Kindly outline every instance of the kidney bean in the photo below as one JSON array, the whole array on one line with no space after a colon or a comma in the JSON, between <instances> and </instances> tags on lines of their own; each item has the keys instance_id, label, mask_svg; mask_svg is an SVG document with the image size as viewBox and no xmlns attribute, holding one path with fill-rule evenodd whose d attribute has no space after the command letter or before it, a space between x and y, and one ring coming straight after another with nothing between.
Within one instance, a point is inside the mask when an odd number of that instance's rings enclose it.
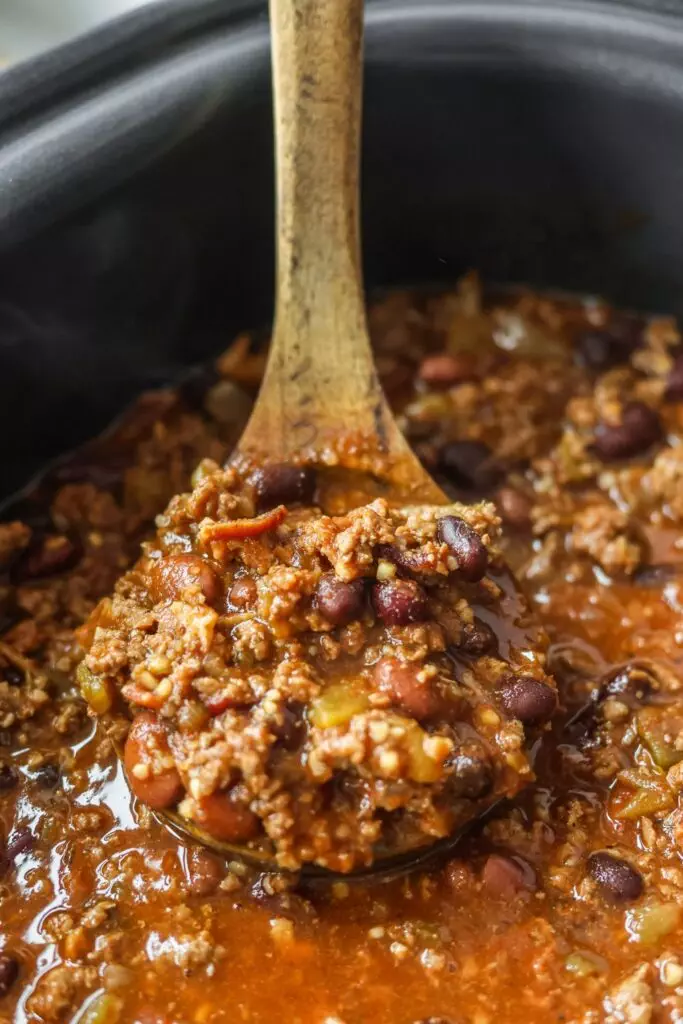
<instances>
[{"instance_id":1,"label":"kidney bean","mask_svg":"<svg viewBox=\"0 0 683 1024\"><path fill-rule=\"evenodd\" d=\"M257 583L250 577L242 577L234 582L229 592L229 601L232 606L240 608L252 607L256 602L258 594Z\"/></svg>"},{"instance_id":2,"label":"kidney bean","mask_svg":"<svg viewBox=\"0 0 683 1024\"><path fill-rule=\"evenodd\" d=\"M495 633L489 625L479 619L475 619L473 624L467 624L464 628L458 649L467 654L478 657L490 653L498 647L498 641Z\"/></svg>"},{"instance_id":3,"label":"kidney bean","mask_svg":"<svg viewBox=\"0 0 683 1024\"><path fill-rule=\"evenodd\" d=\"M259 819L245 804L236 800L230 792L220 791L198 800L194 818L195 823L216 839L227 842L236 843L244 842L254 837L259 829Z\"/></svg>"},{"instance_id":4,"label":"kidney bean","mask_svg":"<svg viewBox=\"0 0 683 1024\"><path fill-rule=\"evenodd\" d=\"M493 895L503 899L510 899L521 893L535 889L535 881L532 869L518 857L514 859L497 854L491 854L487 859L482 875L482 879L485 886Z\"/></svg>"},{"instance_id":5,"label":"kidney bean","mask_svg":"<svg viewBox=\"0 0 683 1024\"><path fill-rule=\"evenodd\" d=\"M665 396L669 401L683 401L683 353L677 357L669 374L666 387Z\"/></svg>"},{"instance_id":6,"label":"kidney bean","mask_svg":"<svg viewBox=\"0 0 683 1024\"><path fill-rule=\"evenodd\" d=\"M588 872L597 883L604 894L617 901L631 901L639 898L643 890L643 879L639 872L626 861L606 851L600 851L591 854L588 859Z\"/></svg>"},{"instance_id":7,"label":"kidney bean","mask_svg":"<svg viewBox=\"0 0 683 1024\"><path fill-rule=\"evenodd\" d=\"M25 828L15 832L9 840L6 847L0 862L0 874L13 865L15 860L22 854L29 851L33 847L35 840L33 833L29 829Z\"/></svg>"},{"instance_id":8,"label":"kidney bean","mask_svg":"<svg viewBox=\"0 0 683 1024\"><path fill-rule=\"evenodd\" d=\"M0 998L7 995L17 979L19 974L19 962L12 956L4 953L0 955Z\"/></svg>"},{"instance_id":9,"label":"kidney bean","mask_svg":"<svg viewBox=\"0 0 683 1024\"><path fill-rule=\"evenodd\" d=\"M599 423L595 430L594 439L595 450L603 461L611 461L636 455L645 451L661 438L662 434L661 422L656 411L640 401L631 401L622 408L621 424Z\"/></svg>"},{"instance_id":10,"label":"kidney bean","mask_svg":"<svg viewBox=\"0 0 683 1024\"><path fill-rule=\"evenodd\" d=\"M463 520L450 514L438 520L437 525L437 538L448 546L458 563L458 571L462 578L470 582L476 582L482 579L486 573L488 566L488 552L478 533Z\"/></svg>"},{"instance_id":11,"label":"kidney bean","mask_svg":"<svg viewBox=\"0 0 683 1024\"><path fill-rule=\"evenodd\" d=\"M523 675L510 680L510 684L502 691L501 701L506 710L513 716L525 724L539 724L548 720L554 713L557 707L557 696L554 690L545 683L527 675Z\"/></svg>"},{"instance_id":12,"label":"kidney bean","mask_svg":"<svg viewBox=\"0 0 683 1024\"><path fill-rule=\"evenodd\" d=\"M256 490L258 510L267 510L281 504L312 504L316 485L316 474L312 468L283 463L265 466L255 471L250 480Z\"/></svg>"},{"instance_id":13,"label":"kidney bean","mask_svg":"<svg viewBox=\"0 0 683 1024\"><path fill-rule=\"evenodd\" d=\"M419 666L388 656L380 659L374 667L374 677L379 690L389 695L394 703L400 706L418 721L437 715L444 707L444 702L432 681L422 682L418 679Z\"/></svg>"},{"instance_id":14,"label":"kidney bean","mask_svg":"<svg viewBox=\"0 0 683 1024\"><path fill-rule=\"evenodd\" d=\"M437 458L437 470L455 488L463 489L486 490L494 486L500 480L502 472L500 466L495 463L491 450L484 443L471 440L460 440L446 443L440 448Z\"/></svg>"},{"instance_id":15,"label":"kidney bean","mask_svg":"<svg viewBox=\"0 0 683 1024\"><path fill-rule=\"evenodd\" d=\"M455 384L470 380L477 379L478 375L476 368L477 359L468 353L460 353L456 355L443 353L426 356L419 367L419 378L434 388L447 388Z\"/></svg>"},{"instance_id":16,"label":"kidney bean","mask_svg":"<svg viewBox=\"0 0 683 1024\"><path fill-rule=\"evenodd\" d=\"M180 553L161 558L154 563L150 571L150 592L155 603L166 599L175 600L180 599L185 589L191 586L199 586L207 604L213 604L220 594L220 580L216 572L206 560L197 555L189 553Z\"/></svg>"},{"instance_id":17,"label":"kidney bean","mask_svg":"<svg viewBox=\"0 0 683 1024\"><path fill-rule=\"evenodd\" d=\"M197 846L190 849L187 856L187 874L189 887L193 895L206 896L215 893L226 873L225 864L218 857L202 847Z\"/></svg>"},{"instance_id":18,"label":"kidney bean","mask_svg":"<svg viewBox=\"0 0 683 1024\"><path fill-rule=\"evenodd\" d=\"M475 799L483 796L490 791L493 781L493 771L489 755L482 744L473 741L462 744L449 760L449 766L452 770L452 774L449 780L448 791L452 797Z\"/></svg>"},{"instance_id":19,"label":"kidney bean","mask_svg":"<svg viewBox=\"0 0 683 1024\"><path fill-rule=\"evenodd\" d=\"M530 498L518 490L512 487L503 487L498 490L495 500L498 510L504 522L509 526L516 529L527 529L530 525L530 520L533 504Z\"/></svg>"},{"instance_id":20,"label":"kidney bean","mask_svg":"<svg viewBox=\"0 0 683 1024\"><path fill-rule=\"evenodd\" d=\"M152 809L161 810L175 805L183 795L184 789L179 773L175 768L169 768L159 774L151 774L151 763L158 754L168 753L169 747L165 728L155 715L149 712L140 712L135 717L129 731L124 750L124 762L130 786L135 796ZM138 777L135 772L137 766L146 766L150 769L148 777Z\"/></svg>"},{"instance_id":21,"label":"kidney bean","mask_svg":"<svg viewBox=\"0 0 683 1024\"><path fill-rule=\"evenodd\" d=\"M334 626L343 626L353 620L361 618L365 607L365 581L361 579L345 582L332 575L322 577L317 586L314 601L317 608Z\"/></svg>"},{"instance_id":22,"label":"kidney bean","mask_svg":"<svg viewBox=\"0 0 683 1024\"><path fill-rule=\"evenodd\" d=\"M392 626L399 626L421 621L427 618L428 610L428 601L426 593L417 583L407 580L394 579L396 580L373 584L372 601L376 614L385 625Z\"/></svg>"}]
</instances>

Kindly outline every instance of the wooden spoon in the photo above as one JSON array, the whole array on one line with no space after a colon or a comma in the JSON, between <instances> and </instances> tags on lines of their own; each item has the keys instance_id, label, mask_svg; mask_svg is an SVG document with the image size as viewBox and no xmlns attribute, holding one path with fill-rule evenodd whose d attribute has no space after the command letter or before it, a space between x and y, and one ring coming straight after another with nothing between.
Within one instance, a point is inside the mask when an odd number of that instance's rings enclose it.
<instances>
[{"instance_id":1,"label":"wooden spoon","mask_svg":"<svg viewBox=\"0 0 683 1024\"><path fill-rule=\"evenodd\" d=\"M323 466L331 463L369 475L383 484L383 496L402 502L444 505L449 499L427 474L403 438L384 397L373 362L366 321L361 268L359 213L359 148L361 103L363 0L270 0L277 168L277 294L275 323L267 367L256 405L236 453L237 463L302 462ZM379 849L373 867L354 876L401 874L454 845L460 837L456 834L431 846L390 854ZM277 871L271 853L221 842L174 812L163 812L162 816L180 831L226 854ZM308 865L303 870L307 876L333 877L335 873Z\"/></svg>"},{"instance_id":2,"label":"wooden spoon","mask_svg":"<svg viewBox=\"0 0 683 1024\"><path fill-rule=\"evenodd\" d=\"M340 465L365 470L385 481L387 497L438 504L448 499L427 474L403 438L384 397L373 362L366 323L360 247L359 198L359 152L362 81L363 0L270 0L277 170L277 290L275 323L268 364L255 408L238 448L245 460L326 464L332 455Z\"/></svg>"}]
</instances>

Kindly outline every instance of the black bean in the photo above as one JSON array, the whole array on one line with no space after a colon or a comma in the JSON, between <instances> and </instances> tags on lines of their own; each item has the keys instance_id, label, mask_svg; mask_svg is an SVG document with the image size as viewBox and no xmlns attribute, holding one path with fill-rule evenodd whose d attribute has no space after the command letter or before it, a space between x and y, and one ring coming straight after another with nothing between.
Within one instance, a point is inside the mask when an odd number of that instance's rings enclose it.
<instances>
[{"instance_id":1,"label":"black bean","mask_svg":"<svg viewBox=\"0 0 683 1024\"><path fill-rule=\"evenodd\" d=\"M588 859L588 870L591 876L598 884L605 894L618 901L631 901L639 898L643 890L643 880L639 872L626 861L607 852L601 851L590 855Z\"/></svg>"},{"instance_id":2,"label":"black bean","mask_svg":"<svg viewBox=\"0 0 683 1024\"><path fill-rule=\"evenodd\" d=\"M61 780L61 771L58 765L48 761L37 769L34 777L36 782L42 787L49 789L56 789Z\"/></svg>"},{"instance_id":3,"label":"black bean","mask_svg":"<svg viewBox=\"0 0 683 1024\"><path fill-rule=\"evenodd\" d=\"M501 701L505 709L513 716L525 724L537 724L547 721L553 714L557 707L557 696L554 690L547 684L538 680L531 676L524 675L514 679L510 678L510 683L501 691Z\"/></svg>"},{"instance_id":4,"label":"black bean","mask_svg":"<svg viewBox=\"0 0 683 1024\"><path fill-rule=\"evenodd\" d=\"M493 779L493 771L488 753L482 745L474 742L464 744L454 752L448 763L452 771L449 781L448 789L449 795L455 798L465 798L474 799L481 798L491 790Z\"/></svg>"},{"instance_id":5,"label":"black bean","mask_svg":"<svg viewBox=\"0 0 683 1024\"><path fill-rule=\"evenodd\" d=\"M412 581L395 579L395 580L374 584L372 592L372 602L377 615L385 625L394 626L406 625L414 622L423 621L428 615L428 602L426 593L418 584Z\"/></svg>"},{"instance_id":6,"label":"black bean","mask_svg":"<svg viewBox=\"0 0 683 1024\"><path fill-rule=\"evenodd\" d=\"M623 406L621 424L600 423L595 429L594 447L600 457L605 461L609 461L634 456L645 451L661 438L662 434L661 422L656 411L642 402L633 401Z\"/></svg>"},{"instance_id":7,"label":"black bean","mask_svg":"<svg viewBox=\"0 0 683 1024\"><path fill-rule=\"evenodd\" d=\"M683 401L683 354L677 357L671 370L667 382L665 397L671 401Z\"/></svg>"},{"instance_id":8,"label":"black bean","mask_svg":"<svg viewBox=\"0 0 683 1024\"><path fill-rule=\"evenodd\" d=\"M23 671L14 665L9 665L2 670L2 675L5 682L12 686L17 686L22 685L25 679L25 675Z\"/></svg>"},{"instance_id":9,"label":"black bean","mask_svg":"<svg viewBox=\"0 0 683 1024\"><path fill-rule=\"evenodd\" d=\"M486 573L488 566L488 552L478 533L463 520L453 515L449 515L437 520L437 538L448 546L458 562L458 571L463 578L470 582L476 582L482 579Z\"/></svg>"},{"instance_id":10,"label":"black bean","mask_svg":"<svg viewBox=\"0 0 683 1024\"><path fill-rule=\"evenodd\" d=\"M21 829L14 834L7 844L5 852L5 856L8 861L12 862L23 853L27 852L33 845L34 841L34 837L29 829Z\"/></svg>"},{"instance_id":11,"label":"black bean","mask_svg":"<svg viewBox=\"0 0 683 1024\"><path fill-rule=\"evenodd\" d=\"M293 701L282 709L282 721L273 726L273 731L277 737L280 746L287 750L295 750L301 745L305 734L305 728L302 705Z\"/></svg>"},{"instance_id":12,"label":"black bean","mask_svg":"<svg viewBox=\"0 0 683 1024\"><path fill-rule=\"evenodd\" d=\"M2 764L0 767L0 791L8 791L12 789L17 785L18 779L18 775L15 769L11 766L7 764Z\"/></svg>"},{"instance_id":13,"label":"black bean","mask_svg":"<svg viewBox=\"0 0 683 1024\"><path fill-rule=\"evenodd\" d=\"M4 953L0 955L0 998L6 996L17 979L19 972L19 963L15 958Z\"/></svg>"},{"instance_id":14,"label":"black bean","mask_svg":"<svg viewBox=\"0 0 683 1024\"><path fill-rule=\"evenodd\" d=\"M581 332L575 339L575 353L578 364L590 370L602 371L614 366L624 359L627 355L618 339L606 328L593 328Z\"/></svg>"},{"instance_id":15,"label":"black bean","mask_svg":"<svg viewBox=\"0 0 683 1024\"><path fill-rule=\"evenodd\" d=\"M636 706L646 702L653 690L651 678L644 672L636 667L625 667L601 682L599 692L599 698L614 697L627 704Z\"/></svg>"},{"instance_id":16,"label":"black bean","mask_svg":"<svg viewBox=\"0 0 683 1024\"><path fill-rule=\"evenodd\" d=\"M256 492L257 504L260 511L267 510L281 504L312 504L316 485L315 471L310 467L304 467L284 463L271 465L260 468L253 475L251 480Z\"/></svg>"},{"instance_id":17,"label":"black bean","mask_svg":"<svg viewBox=\"0 0 683 1024\"><path fill-rule=\"evenodd\" d=\"M467 654L477 657L490 653L497 648L498 641L495 633L490 626L479 619L475 619L473 624L468 624L464 628L458 649Z\"/></svg>"},{"instance_id":18,"label":"black bean","mask_svg":"<svg viewBox=\"0 0 683 1024\"><path fill-rule=\"evenodd\" d=\"M68 537L61 535L48 535L43 537L35 544L31 545L16 567L14 575L18 581L29 579L39 579L63 572L73 567L82 555L82 547L80 543Z\"/></svg>"},{"instance_id":19,"label":"black bean","mask_svg":"<svg viewBox=\"0 0 683 1024\"><path fill-rule=\"evenodd\" d=\"M482 442L466 440L447 442L440 449L437 456L437 471L455 488L480 491L490 489L501 479L502 473L500 466L495 462L491 450Z\"/></svg>"},{"instance_id":20,"label":"black bean","mask_svg":"<svg viewBox=\"0 0 683 1024\"><path fill-rule=\"evenodd\" d=\"M342 626L348 624L352 620L361 618L364 608L365 581L361 579L345 582L331 574L322 578L317 586L314 598L315 604L323 616L336 626Z\"/></svg>"}]
</instances>

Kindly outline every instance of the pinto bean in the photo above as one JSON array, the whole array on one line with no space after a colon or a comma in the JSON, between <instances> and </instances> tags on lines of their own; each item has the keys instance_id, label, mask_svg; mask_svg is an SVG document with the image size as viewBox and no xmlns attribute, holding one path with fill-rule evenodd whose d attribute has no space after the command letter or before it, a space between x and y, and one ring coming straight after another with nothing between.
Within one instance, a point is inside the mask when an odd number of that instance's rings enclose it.
<instances>
[{"instance_id":1,"label":"pinto bean","mask_svg":"<svg viewBox=\"0 0 683 1024\"><path fill-rule=\"evenodd\" d=\"M521 893L535 889L535 882L532 869L518 857L514 859L497 854L491 854L487 859L482 876L483 884L493 895L502 899L510 899Z\"/></svg>"},{"instance_id":2,"label":"pinto bean","mask_svg":"<svg viewBox=\"0 0 683 1024\"><path fill-rule=\"evenodd\" d=\"M418 679L419 667L388 656L378 661L374 669L374 677L379 690L389 695L394 703L398 704L417 720L425 719L438 714L445 704L431 681L423 682Z\"/></svg>"},{"instance_id":3,"label":"pinto bean","mask_svg":"<svg viewBox=\"0 0 683 1024\"><path fill-rule=\"evenodd\" d=\"M259 819L245 804L235 799L229 791L221 791L202 798L197 804L194 818L194 822L214 838L224 842L237 843L244 842L254 837L259 829Z\"/></svg>"},{"instance_id":4,"label":"pinto bean","mask_svg":"<svg viewBox=\"0 0 683 1024\"><path fill-rule=\"evenodd\" d=\"M466 381L476 379L478 375L475 357L468 353L462 353L454 355L447 353L441 353L425 356L419 368L419 375L420 379L434 388L448 388L456 384Z\"/></svg>"},{"instance_id":5,"label":"pinto bean","mask_svg":"<svg viewBox=\"0 0 683 1024\"><path fill-rule=\"evenodd\" d=\"M251 577L242 577L234 582L229 592L229 601L232 606L239 608L244 608L253 606L256 602L258 591L256 583Z\"/></svg>"},{"instance_id":6,"label":"pinto bean","mask_svg":"<svg viewBox=\"0 0 683 1024\"><path fill-rule=\"evenodd\" d=\"M155 603L167 599L178 600L189 586L199 586L207 603L213 604L218 597L220 590L220 581L216 572L206 560L197 555L189 553L181 553L164 557L155 562L150 571L150 592Z\"/></svg>"},{"instance_id":7,"label":"pinto bean","mask_svg":"<svg viewBox=\"0 0 683 1024\"><path fill-rule=\"evenodd\" d=\"M152 809L161 810L175 805L182 796L184 789L179 773L175 768L167 768L155 775L152 771L154 759L169 753L168 741L165 728L155 715L149 712L140 712L134 719L128 734L124 750L124 762L130 786L135 796Z\"/></svg>"}]
</instances>

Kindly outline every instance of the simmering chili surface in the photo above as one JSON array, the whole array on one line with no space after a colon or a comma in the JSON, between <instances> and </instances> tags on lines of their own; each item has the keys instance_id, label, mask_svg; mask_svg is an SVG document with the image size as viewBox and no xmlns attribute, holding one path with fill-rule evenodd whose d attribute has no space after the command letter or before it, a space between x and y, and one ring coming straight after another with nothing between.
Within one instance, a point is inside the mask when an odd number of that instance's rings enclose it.
<instances>
[{"instance_id":1,"label":"simmering chili surface","mask_svg":"<svg viewBox=\"0 0 683 1024\"><path fill-rule=\"evenodd\" d=\"M500 544L550 638L547 667L557 679L561 709L533 746L536 779L508 804L499 807L438 864L407 877L373 882L297 883L291 875L261 875L169 833L132 795L106 735L97 731L75 684L85 620L133 562L171 496L184 490L201 459L224 463L245 421L264 361L247 336L239 338L201 385L145 396L108 437L66 461L16 507L0 531L0 806L4 831L0 896L0 1018L19 1021L164 1024L284 1020L312 1024L413 1024L417 1022L675 1022L683 1019L683 704L679 695L683 673L683 355L675 323L619 314L600 303L550 299L525 293L484 300L474 277L445 295L392 295L370 311L379 368L412 445L456 502L492 501L503 521Z\"/></svg>"}]
</instances>

